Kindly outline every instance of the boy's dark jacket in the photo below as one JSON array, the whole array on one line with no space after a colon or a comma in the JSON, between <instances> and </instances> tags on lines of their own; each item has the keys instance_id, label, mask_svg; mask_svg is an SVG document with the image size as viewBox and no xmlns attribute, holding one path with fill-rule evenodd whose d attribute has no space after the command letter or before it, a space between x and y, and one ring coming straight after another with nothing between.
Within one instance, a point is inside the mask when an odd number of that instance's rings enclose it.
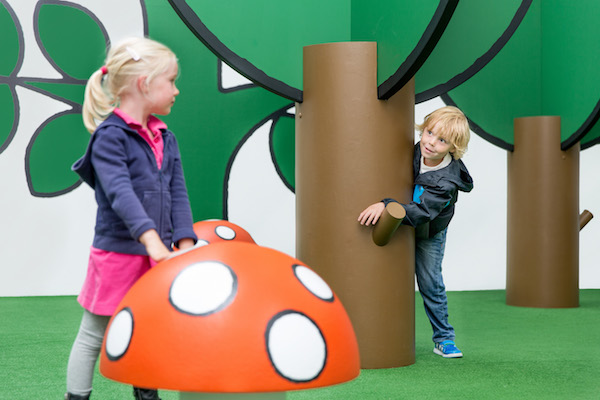
<instances>
[{"instance_id":1,"label":"boy's dark jacket","mask_svg":"<svg viewBox=\"0 0 600 400\"><path fill-rule=\"evenodd\" d=\"M176 138L169 130L162 130L164 145L162 167L158 169L154 155L150 147L140 135L119 117L113 114L98 126L91 138L84 156L74 163L72 168L81 178L95 190L95 195L98 206L93 246L99 249L128 254L139 254L146 255L145 247L138 241L140 235L150 229L156 229L160 237L168 248L183 238L196 238L193 228L193 221Z\"/></svg>"},{"instance_id":2,"label":"boy's dark jacket","mask_svg":"<svg viewBox=\"0 0 600 400\"><path fill-rule=\"evenodd\" d=\"M406 211L406 216L401 224L415 227L416 238L431 238L448 226L454 214L455 204L458 198L458 191L469 192L473 187L473 180L464 164L461 160L452 160L448 166L439 170L420 174L421 152L419 142L415 146L413 163L414 173L414 190L413 201L408 204L402 204ZM382 200L386 205L396 199L387 198Z\"/></svg>"}]
</instances>

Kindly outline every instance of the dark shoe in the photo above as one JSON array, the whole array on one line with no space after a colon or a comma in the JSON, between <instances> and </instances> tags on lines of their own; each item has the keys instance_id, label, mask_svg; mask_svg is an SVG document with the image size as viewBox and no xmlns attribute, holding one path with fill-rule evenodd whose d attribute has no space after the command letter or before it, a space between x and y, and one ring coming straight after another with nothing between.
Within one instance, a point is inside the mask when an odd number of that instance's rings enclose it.
<instances>
[{"instance_id":1,"label":"dark shoe","mask_svg":"<svg viewBox=\"0 0 600 400\"><path fill-rule=\"evenodd\" d=\"M64 399L67 400L87 400L90 398L90 394L86 395L87 396L75 395L70 393L66 393Z\"/></svg>"},{"instance_id":2,"label":"dark shoe","mask_svg":"<svg viewBox=\"0 0 600 400\"><path fill-rule=\"evenodd\" d=\"M146 389L134 387L133 389L134 397L137 400L161 400L158 395L158 394L157 390L151 389Z\"/></svg>"}]
</instances>

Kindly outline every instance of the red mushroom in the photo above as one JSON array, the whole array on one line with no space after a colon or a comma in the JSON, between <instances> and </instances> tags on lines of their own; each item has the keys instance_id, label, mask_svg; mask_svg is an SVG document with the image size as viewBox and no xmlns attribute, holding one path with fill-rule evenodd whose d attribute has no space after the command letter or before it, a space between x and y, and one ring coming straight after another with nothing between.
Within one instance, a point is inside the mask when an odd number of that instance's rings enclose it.
<instances>
[{"instance_id":1,"label":"red mushroom","mask_svg":"<svg viewBox=\"0 0 600 400\"><path fill-rule=\"evenodd\" d=\"M351 323L340 301L330 288L316 273L296 259L276 250L243 242L221 242L192 250L162 262L145 274L130 290L120 304L108 327L100 358L100 371L105 377L140 387L150 387L180 391L182 399L204 398L198 393L251 393L281 392L281 396L270 393L268 398L285 398L285 391L327 386L351 380L359 374L359 358L357 342Z\"/></svg>"},{"instance_id":2,"label":"red mushroom","mask_svg":"<svg viewBox=\"0 0 600 400\"><path fill-rule=\"evenodd\" d=\"M241 227L227 220L205 220L194 223L193 228L199 239L207 241L209 243L213 243L217 241L243 241L251 243L255 243L250 234Z\"/></svg>"},{"instance_id":3,"label":"red mushroom","mask_svg":"<svg viewBox=\"0 0 600 400\"><path fill-rule=\"evenodd\" d=\"M242 241L250 243L255 243L255 242L249 233L241 227L229 221L213 219L214 220L204 220L193 223L193 229L199 239L194 247L201 247L213 243L224 241ZM175 245L173 250L178 251L178 249Z\"/></svg>"}]
</instances>

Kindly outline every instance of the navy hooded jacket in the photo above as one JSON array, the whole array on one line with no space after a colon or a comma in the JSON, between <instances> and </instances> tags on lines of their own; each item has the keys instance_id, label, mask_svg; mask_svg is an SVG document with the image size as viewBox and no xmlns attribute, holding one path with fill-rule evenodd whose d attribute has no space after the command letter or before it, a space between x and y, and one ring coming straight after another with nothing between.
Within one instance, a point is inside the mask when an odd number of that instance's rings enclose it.
<instances>
[{"instance_id":1,"label":"navy hooded jacket","mask_svg":"<svg viewBox=\"0 0 600 400\"><path fill-rule=\"evenodd\" d=\"M416 238L431 238L448 226L454 214L455 204L458 198L458 191L469 192L473 189L473 181L466 167L462 161L453 159L449 165L441 169L420 174L421 152L419 142L415 146L413 163L414 175L414 188L413 201L408 204L402 204L406 211L406 215L401 224L416 227ZM390 198L382 200L386 205L395 200Z\"/></svg>"},{"instance_id":2,"label":"navy hooded jacket","mask_svg":"<svg viewBox=\"0 0 600 400\"><path fill-rule=\"evenodd\" d=\"M150 229L156 229L167 248L184 238L197 238L192 228L193 220L183 173L178 145L174 134L166 129L162 131L164 146L162 168L158 168L151 148L135 129L131 128L118 116L111 114L105 121L101 123L91 137L87 150L83 157L76 161L72 168L81 178L95 190L95 196L98 206L93 246L99 249L128 254L148 255L145 248L139 241L140 235Z\"/></svg>"}]
</instances>

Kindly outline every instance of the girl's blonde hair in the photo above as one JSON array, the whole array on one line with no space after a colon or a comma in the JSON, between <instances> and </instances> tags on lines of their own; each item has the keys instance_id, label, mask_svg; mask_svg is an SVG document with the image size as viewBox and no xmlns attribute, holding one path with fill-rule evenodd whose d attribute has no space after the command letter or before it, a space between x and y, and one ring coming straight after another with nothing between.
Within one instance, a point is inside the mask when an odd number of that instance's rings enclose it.
<instances>
[{"instance_id":1,"label":"girl's blonde hair","mask_svg":"<svg viewBox=\"0 0 600 400\"><path fill-rule=\"evenodd\" d=\"M454 146L454 150L450 152L454 159L459 159L464 155L467 150L470 137L470 130L467 118L461 110L453 106L445 106L434 111L425 117L424 121L421 125L416 125L416 129L419 130L421 136L425 129L432 129L439 121L438 132L434 132Z\"/></svg>"},{"instance_id":2,"label":"girl's blonde hair","mask_svg":"<svg viewBox=\"0 0 600 400\"><path fill-rule=\"evenodd\" d=\"M106 119L119 104L121 95L134 78L146 75L148 84L157 76L167 71L177 60L175 54L163 44L147 38L134 37L123 40L116 45L110 47L103 67L92 74L86 85L82 114L84 125L89 132L93 133L99 124Z\"/></svg>"}]
</instances>

